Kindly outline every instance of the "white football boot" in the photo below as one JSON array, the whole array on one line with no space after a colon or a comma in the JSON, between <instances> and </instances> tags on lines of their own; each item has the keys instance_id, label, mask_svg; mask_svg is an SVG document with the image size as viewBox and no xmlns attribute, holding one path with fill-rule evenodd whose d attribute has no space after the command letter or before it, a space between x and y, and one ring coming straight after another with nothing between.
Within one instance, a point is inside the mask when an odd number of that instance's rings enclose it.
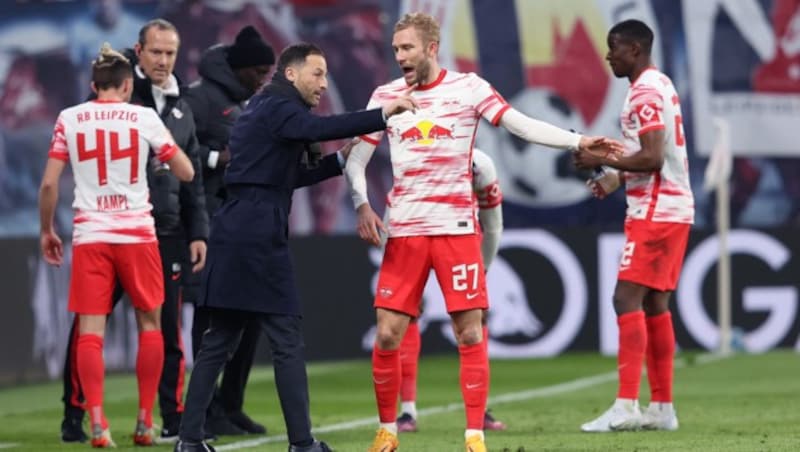
<instances>
[{"instance_id":1,"label":"white football boot","mask_svg":"<svg viewBox=\"0 0 800 452\"><path fill-rule=\"evenodd\" d=\"M672 403L658 402L651 402L642 414L642 419L641 428L648 430L659 430L674 431L678 429L679 425L675 410Z\"/></svg>"},{"instance_id":2,"label":"white football boot","mask_svg":"<svg viewBox=\"0 0 800 452\"><path fill-rule=\"evenodd\" d=\"M586 432L601 432L624 431L636 430L640 428L642 420L642 415L639 407L638 400L626 399L616 399L613 405L599 417L581 426L581 431Z\"/></svg>"}]
</instances>

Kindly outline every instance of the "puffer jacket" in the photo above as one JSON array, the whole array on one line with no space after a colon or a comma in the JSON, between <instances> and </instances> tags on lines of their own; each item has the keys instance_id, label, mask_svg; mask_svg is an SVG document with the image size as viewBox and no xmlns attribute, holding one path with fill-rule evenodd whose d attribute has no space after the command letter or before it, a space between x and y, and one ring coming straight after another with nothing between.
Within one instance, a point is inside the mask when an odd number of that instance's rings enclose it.
<instances>
[{"instance_id":1,"label":"puffer jacket","mask_svg":"<svg viewBox=\"0 0 800 452\"><path fill-rule=\"evenodd\" d=\"M186 92L185 99L191 107L194 117L199 148L200 161L202 168L207 210L210 216L220 205L225 198L223 179L225 169L222 164L218 164L213 168L209 166L209 153L213 151L222 151L228 144L231 128L240 115L245 102L252 94L248 89L239 82L226 60L228 45L217 45L207 49L200 61L198 68L201 79L191 84Z\"/></svg>"}]
</instances>

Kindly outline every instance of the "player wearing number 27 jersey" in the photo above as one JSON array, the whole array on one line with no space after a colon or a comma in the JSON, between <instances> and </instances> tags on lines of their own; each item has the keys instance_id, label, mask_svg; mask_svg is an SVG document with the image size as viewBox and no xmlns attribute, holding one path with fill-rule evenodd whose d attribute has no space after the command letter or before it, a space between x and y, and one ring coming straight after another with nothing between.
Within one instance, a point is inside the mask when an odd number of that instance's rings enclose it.
<instances>
[{"instance_id":1,"label":"player wearing number 27 jersey","mask_svg":"<svg viewBox=\"0 0 800 452\"><path fill-rule=\"evenodd\" d=\"M389 118L385 132L389 142L393 172L393 187L388 196L388 238L378 280L376 298L377 332L373 355L373 376L380 423L371 451L389 451L398 448L396 416L400 381L399 345L411 318L418 316L422 291L431 269L435 272L451 317L459 346L461 386L466 415L466 448L471 452L486 451L483 434L485 408L489 381L488 359L481 324L482 311L488 307L472 183L473 144L480 119L499 125L525 140L562 148L612 147L606 140L582 137L526 116L512 108L484 79L473 73L460 73L440 68L438 60L440 27L432 16L413 12L401 18L395 26L392 47L403 77L377 88L372 95L369 106L384 104L409 92L420 108ZM381 241L377 230L385 227L368 204L364 169L383 133L362 136L348 158L346 172L352 186L360 236L376 245Z\"/></svg>"},{"instance_id":2,"label":"player wearing number 27 jersey","mask_svg":"<svg viewBox=\"0 0 800 452\"><path fill-rule=\"evenodd\" d=\"M68 163L72 167L75 183L73 243L74 247L70 282L69 310L78 314L79 335L76 348L77 369L91 421L93 447L113 447L109 426L103 411L104 365L103 346L106 315L112 310L112 292L117 281L121 283L136 309L139 343L136 370L139 387L139 406L133 440L138 445L153 445L152 410L164 359L164 348L159 319L164 296L162 272L145 171L151 148L161 162L168 162L178 179L191 180L193 176L192 164L174 142L170 134L153 110L128 104L133 87L131 66L127 59L106 44L92 66L92 87L98 99L62 110L56 123L40 191L41 249L48 264L61 265L63 258L62 245L52 223L58 195L58 179Z\"/></svg>"}]
</instances>

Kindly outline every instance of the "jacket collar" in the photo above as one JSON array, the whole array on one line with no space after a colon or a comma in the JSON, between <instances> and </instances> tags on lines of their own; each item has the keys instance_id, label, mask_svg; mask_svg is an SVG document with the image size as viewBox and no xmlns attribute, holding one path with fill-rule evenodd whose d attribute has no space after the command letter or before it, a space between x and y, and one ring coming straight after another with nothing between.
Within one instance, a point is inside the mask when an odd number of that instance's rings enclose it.
<instances>
[{"instance_id":1,"label":"jacket collar","mask_svg":"<svg viewBox=\"0 0 800 452\"><path fill-rule=\"evenodd\" d=\"M198 66L198 71L200 76L216 84L225 91L230 98L236 102L241 102L246 100L252 95L245 86L242 85L237 78L234 71L227 62L226 57L228 50L230 46L222 45L216 45L206 50L202 57Z\"/></svg>"},{"instance_id":2,"label":"jacket collar","mask_svg":"<svg viewBox=\"0 0 800 452\"><path fill-rule=\"evenodd\" d=\"M166 88L153 85L151 81L144 73L138 64L134 67L134 71L137 79L143 80L147 85L150 85L151 89L157 89L162 91L164 95L169 96L177 97L180 95L180 91L179 84L177 78L174 74L170 74Z\"/></svg>"},{"instance_id":3,"label":"jacket collar","mask_svg":"<svg viewBox=\"0 0 800 452\"><path fill-rule=\"evenodd\" d=\"M295 100L301 103L305 108L310 110L312 106L308 104L294 85L281 73L275 72L270 83L263 88L264 92L270 95L277 95Z\"/></svg>"}]
</instances>

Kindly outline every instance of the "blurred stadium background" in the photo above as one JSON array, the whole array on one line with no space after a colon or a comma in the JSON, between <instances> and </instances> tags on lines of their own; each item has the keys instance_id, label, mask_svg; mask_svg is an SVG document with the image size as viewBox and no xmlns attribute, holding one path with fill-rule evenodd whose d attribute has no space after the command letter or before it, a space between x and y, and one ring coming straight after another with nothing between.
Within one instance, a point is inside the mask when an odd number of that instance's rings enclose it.
<instances>
[{"instance_id":1,"label":"blurred stadium background","mask_svg":"<svg viewBox=\"0 0 800 452\"><path fill-rule=\"evenodd\" d=\"M729 184L731 284L732 342L737 350L760 353L783 347L800 351L800 322L797 315L800 266L800 145L800 0L186 0L182 1L130 0L11 0L0 2L0 242L3 315L0 322L0 388L57 379L61 373L70 318L66 310L69 267L50 268L38 256L37 192L56 112L87 97L89 64L103 40L115 47L132 47L143 22L161 16L175 23L182 37L176 73L184 84L197 79L196 66L203 50L216 42L230 42L242 26L252 23L277 50L299 39L319 44L327 54L332 86L320 110L325 113L364 108L374 86L399 75L389 45L392 25L403 10L426 10L439 17L444 29L440 59L445 67L478 72L518 109L534 117L591 134L619 135L618 116L628 82L614 79L604 61L606 31L614 22L633 17L647 21L656 31L655 61L673 79L681 96L697 212L681 281L672 306L680 349L711 352L721 347L717 318L717 270L719 259L715 196L704 189L706 167L716 140L714 120L728 122L733 163ZM622 242L623 193L601 202L592 200L566 154L521 143L504 131L483 125L476 143L496 161L503 192L506 229L498 258L487 276L492 307L490 353L493 358L555 357L570 352L616 353L616 324L610 301ZM293 249L306 316L307 348L313 361L367 359L374 313L370 307L380 255L355 237L354 212L341 178L296 193L293 214ZM120 308L112 317L106 340L106 363L111 370L131 369L135 356L136 330L132 312ZM426 290L423 351L430 354L453 350L453 341L436 287ZM368 171L373 204L380 212L391 181L388 149L382 144ZM71 181L66 179L58 214L59 232L69 238L71 218ZM191 306L184 306L185 318L191 320ZM268 365L266 351L259 358Z\"/></svg>"}]
</instances>

